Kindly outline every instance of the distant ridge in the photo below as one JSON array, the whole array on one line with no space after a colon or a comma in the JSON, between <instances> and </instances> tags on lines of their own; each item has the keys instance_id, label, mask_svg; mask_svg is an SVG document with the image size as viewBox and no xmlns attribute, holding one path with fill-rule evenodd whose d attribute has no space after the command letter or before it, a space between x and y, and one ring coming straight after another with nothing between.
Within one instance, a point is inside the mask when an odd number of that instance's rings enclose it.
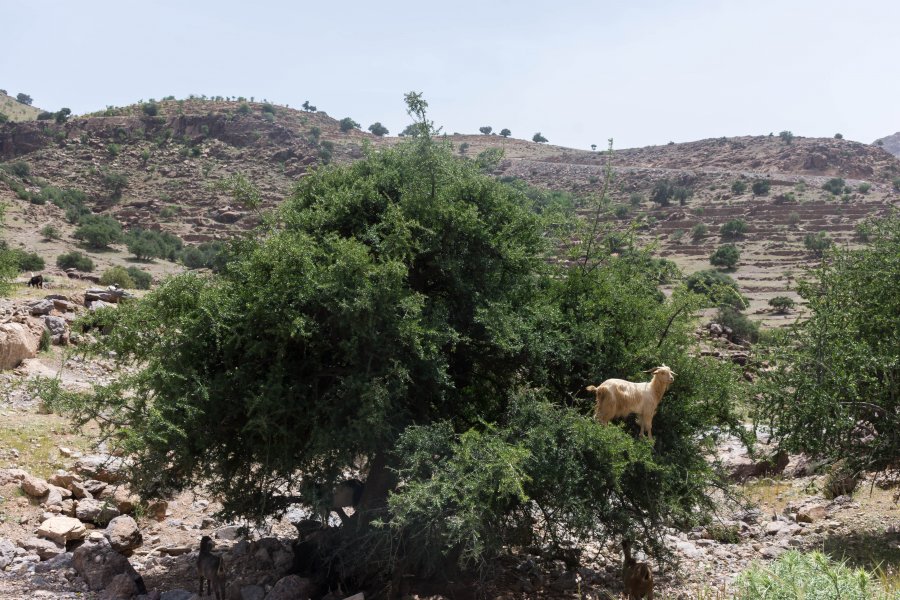
<instances>
[{"instance_id":1,"label":"distant ridge","mask_svg":"<svg viewBox=\"0 0 900 600\"><path fill-rule=\"evenodd\" d=\"M880 141L883 148L895 156L900 157L900 131L891 135L876 140L876 144Z\"/></svg>"}]
</instances>

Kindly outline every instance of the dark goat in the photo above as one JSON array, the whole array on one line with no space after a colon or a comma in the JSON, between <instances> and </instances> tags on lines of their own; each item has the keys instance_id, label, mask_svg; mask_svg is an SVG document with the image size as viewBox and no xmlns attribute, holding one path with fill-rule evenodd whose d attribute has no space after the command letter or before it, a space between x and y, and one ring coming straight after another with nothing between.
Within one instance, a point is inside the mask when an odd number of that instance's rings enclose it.
<instances>
[{"instance_id":1,"label":"dark goat","mask_svg":"<svg viewBox=\"0 0 900 600\"><path fill-rule=\"evenodd\" d=\"M32 276L26 285L28 287L43 288L44 284L44 279L42 274Z\"/></svg>"},{"instance_id":2,"label":"dark goat","mask_svg":"<svg viewBox=\"0 0 900 600\"><path fill-rule=\"evenodd\" d=\"M212 554L213 540L208 536L201 537L200 550L197 561L197 570L200 577L200 595L203 595L204 580L208 581L208 594L214 594L215 600L224 600L224 562L221 556Z\"/></svg>"},{"instance_id":3,"label":"dark goat","mask_svg":"<svg viewBox=\"0 0 900 600\"><path fill-rule=\"evenodd\" d=\"M645 598L653 600L654 594L653 590L654 586L652 571L647 563L642 562L638 563L631 555L629 540L623 540L622 544L624 557L622 572L624 590L629 600L639 600Z\"/></svg>"}]
</instances>

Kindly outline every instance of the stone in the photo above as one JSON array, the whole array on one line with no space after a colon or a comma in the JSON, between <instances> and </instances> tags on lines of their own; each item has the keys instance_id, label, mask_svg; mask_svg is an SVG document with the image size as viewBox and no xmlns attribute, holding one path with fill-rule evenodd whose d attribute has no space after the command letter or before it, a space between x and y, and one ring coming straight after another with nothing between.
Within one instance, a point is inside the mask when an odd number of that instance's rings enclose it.
<instances>
[{"instance_id":1,"label":"stone","mask_svg":"<svg viewBox=\"0 0 900 600\"><path fill-rule=\"evenodd\" d=\"M676 543L676 549L684 555L689 558L697 558L703 555L703 551L694 544L694 543L686 541L680 541Z\"/></svg>"},{"instance_id":2,"label":"stone","mask_svg":"<svg viewBox=\"0 0 900 600\"><path fill-rule=\"evenodd\" d=\"M745 457L739 464L735 464L732 468L730 476L733 481L741 482L752 477L760 477L776 475L784 471L789 462L789 455L784 452L777 452L774 456L755 461Z\"/></svg>"},{"instance_id":3,"label":"stone","mask_svg":"<svg viewBox=\"0 0 900 600\"><path fill-rule=\"evenodd\" d=\"M38 538L34 537L19 541L19 546L32 554L38 555L41 560L47 560L65 552L65 547L47 539Z\"/></svg>"},{"instance_id":4,"label":"stone","mask_svg":"<svg viewBox=\"0 0 900 600\"><path fill-rule=\"evenodd\" d=\"M75 518L64 516L54 516L41 524L37 531L37 535L54 541L60 544L65 545L67 541L81 539L86 535L86 527L81 521Z\"/></svg>"},{"instance_id":5,"label":"stone","mask_svg":"<svg viewBox=\"0 0 900 600\"><path fill-rule=\"evenodd\" d=\"M265 590L261 586L255 585L249 585L247 586L243 586L240 590L240 600L264 600L265 596Z\"/></svg>"},{"instance_id":6,"label":"stone","mask_svg":"<svg viewBox=\"0 0 900 600\"><path fill-rule=\"evenodd\" d=\"M296 575L288 575L277 582L266 596L264 600L309 600L313 590L313 586L310 580Z\"/></svg>"},{"instance_id":7,"label":"stone","mask_svg":"<svg viewBox=\"0 0 900 600\"><path fill-rule=\"evenodd\" d=\"M52 343L59 345L64 345L68 343L68 327L64 318L55 316L48 315L44 317L44 322L45 326L51 335Z\"/></svg>"},{"instance_id":8,"label":"stone","mask_svg":"<svg viewBox=\"0 0 900 600\"><path fill-rule=\"evenodd\" d=\"M0 370L7 370L16 368L23 360L36 357L40 339L26 325L19 323L5 323L0 326Z\"/></svg>"},{"instance_id":9,"label":"stone","mask_svg":"<svg viewBox=\"0 0 900 600\"><path fill-rule=\"evenodd\" d=\"M225 540L229 541L234 540L238 537L238 534L240 527L235 525L231 525L220 528L215 531L214 536L217 539Z\"/></svg>"},{"instance_id":10,"label":"stone","mask_svg":"<svg viewBox=\"0 0 900 600\"><path fill-rule=\"evenodd\" d=\"M71 491L74 497L79 500L87 498L88 499L93 499L93 495L86 487L82 482L78 481L72 481L68 487Z\"/></svg>"},{"instance_id":11,"label":"stone","mask_svg":"<svg viewBox=\"0 0 900 600\"><path fill-rule=\"evenodd\" d=\"M124 477L124 463L122 459L105 454L91 454L83 457L76 462L74 468L80 474L85 476L108 484L121 482ZM100 495L91 491L94 496Z\"/></svg>"},{"instance_id":12,"label":"stone","mask_svg":"<svg viewBox=\"0 0 900 600\"><path fill-rule=\"evenodd\" d=\"M16 556L16 546L9 540L4 538L0 538L0 570L4 569L9 565L10 565Z\"/></svg>"},{"instance_id":13,"label":"stone","mask_svg":"<svg viewBox=\"0 0 900 600\"><path fill-rule=\"evenodd\" d=\"M115 504L118 511L122 514L127 514L133 512L136 506L139 504L140 500L137 495L131 493L123 487L117 487L114 492L112 500Z\"/></svg>"},{"instance_id":14,"label":"stone","mask_svg":"<svg viewBox=\"0 0 900 600\"><path fill-rule=\"evenodd\" d=\"M35 572L40 573L44 573L60 569L66 569L71 567L73 554L70 552L63 552L35 566Z\"/></svg>"},{"instance_id":15,"label":"stone","mask_svg":"<svg viewBox=\"0 0 900 600\"><path fill-rule=\"evenodd\" d=\"M767 523L765 527L765 533L768 535L774 535L781 531L785 527L786 523L779 520L775 520Z\"/></svg>"},{"instance_id":16,"label":"stone","mask_svg":"<svg viewBox=\"0 0 900 600\"><path fill-rule=\"evenodd\" d=\"M46 495L50 490L49 484L45 480L26 474L21 483L22 490L29 496L38 498Z\"/></svg>"},{"instance_id":17,"label":"stone","mask_svg":"<svg viewBox=\"0 0 900 600\"><path fill-rule=\"evenodd\" d=\"M176 589L174 590L170 590L162 593L159 600L190 600L196 596L192 593L182 589Z\"/></svg>"},{"instance_id":18,"label":"stone","mask_svg":"<svg viewBox=\"0 0 900 600\"><path fill-rule=\"evenodd\" d=\"M29 306L29 311L32 316L37 316L48 315L54 309L54 305L52 301L46 299L42 299L31 303Z\"/></svg>"},{"instance_id":19,"label":"stone","mask_svg":"<svg viewBox=\"0 0 900 600\"><path fill-rule=\"evenodd\" d=\"M90 479L82 483L83 487L90 495L90 497L99 497L105 494L108 487L106 483L94 479Z\"/></svg>"},{"instance_id":20,"label":"stone","mask_svg":"<svg viewBox=\"0 0 900 600\"><path fill-rule=\"evenodd\" d=\"M64 488L69 489L71 484L76 481L80 481L77 475L64 470L58 470L48 478L48 483ZM60 453L64 456L70 456L72 451L61 447L59 447Z\"/></svg>"},{"instance_id":21,"label":"stone","mask_svg":"<svg viewBox=\"0 0 900 600\"><path fill-rule=\"evenodd\" d=\"M798 510L796 516L797 523L812 523L823 519L827 514L827 508L821 505L805 505Z\"/></svg>"},{"instance_id":22,"label":"stone","mask_svg":"<svg viewBox=\"0 0 900 600\"><path fill-rule=\"evenodd\" d=\"M141 533L134 519L127 515L122 515L112 519L106 527L105 534L113 549L126 555L142 544L143 538Z\"/></svg>"},{"instance_id":23,"label":"stone","mask_svg":"<svg viewBox=\"0 0 900 600\"><path fill-rule=\"evenodd\" d=\"M138 592L136 583L128 574L121 573L114 576L106 586L100 596L101 600L126 600L134 597Z\"/></svg>"},{"instance_id":24,"label":"stone","mask_svg":"<svg viewBox=\"0 0 900 600\"><path fill-rule=\"evenodd\" d=\"M138 593L147 593L143 581L126 557L112 549L108 541L101 535L93 535L73 552L73 567L84 580L90 591L98 591L107 587L118 574L125 574L135 583Z\"/></svg>"}]
</instances>

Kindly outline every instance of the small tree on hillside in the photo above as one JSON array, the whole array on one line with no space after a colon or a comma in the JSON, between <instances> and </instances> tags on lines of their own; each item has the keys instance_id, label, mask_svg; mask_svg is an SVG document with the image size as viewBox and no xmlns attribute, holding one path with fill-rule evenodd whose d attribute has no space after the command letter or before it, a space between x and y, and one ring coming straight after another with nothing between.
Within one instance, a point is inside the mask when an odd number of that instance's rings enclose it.
<instances>
[{"instance_id":1,"label":"small tree on hillside","mask_svg":"<svg viewBox=\"0 0 900 600\"><path fill-rule=\"evenodd\" d=\"M543 136L540 132L538 132L534 134L533 139L532 137L533 142L540 143L547 143L548 139Z\"/></svg>"},{"instance_id":2,"label":"small tree on hillside","mask_svg":"<svg viewBox=\"0 0 900 600\"><path fill-rule=\"evenodd\" d=\"M824 232L819 232L815 234L809 233L804 236L804 247L817 257L821 257L824 253L832 244L831 238Z\"/></svg>"},{"instance_id":3,"label":"small tree on hillside","mask_svg":"<svg viewBox=\"0 0 900 600\"><path fill-rule=\"evenodd\" d=\"M795 307L795 303L792 298L785 296L777 296L770 299L768 303L778 314L785 314Z\"/></svg>"},{"instance_id":4,"label":"small tree on hillside","mask_svg":"<svg viewBox=\"0 0 900 600\"><path fill-rule=\"evenodd\" d=\"M375 122L368 127L368 130L374 135L381 137L385 135L389 134L389 130L379 122Z\"/></svg>"},{"instance_id":5,"label":"small tree on hillside","mask_svg":"<svg viewBox=\"0 0 900 600\"><path fill-rule=\"evenodd\" d=\"M735 180L732 184L731 189L733 193L739 195L744 193L747 188L747 184L742 180Z\"/></svg>"},{"instance_id":6,"label":"small tree on hillside","mask_svg":"<svg viewBox=\"0 0 900 600\"><path fill-rule=\"evenodd\" d=\"M353 129L360 129L360 124L349 117L344 117L346 118L341 119L339 123L340 131L345 133L350 131Z\"/></svg>"},{"instance_id":7,"label":"small tree on hillside","mask_svg":"<svg viewBox=\"0 0 900 600\"><path fill-rule=\"evenodd\" d=\"M500 135L505 138L507 138L511 135L511 131L507 128L505 128L500 131Z\"/></svg>"},{"instance_id":8,"label":"small tree on hillside","mask_svg":"<svg viewBox=\"0 0 900 600\"><path fill-rule=\"evenodd\" d=\"M16 100L21 103L27 105L31 105L33 101L32 97L30 95L23 93L17 93Z\"/></svg>"},{"instance_id":9,"label":"small tree on hillside","mask_svg":"<svg viewBox=\"0 0 900 600\"><path fill-rule=\"evenodd\" d=\"M79 225L73 234L73 238L84 241L91 248L100 249L105 248L113 243L119 242L122 238L122 228L119 222L115 219L111 217L103 215L86 215L80 219Z\"/></svg>"},{"instance_id":10,"label":"small tree on hillside","mask_svg":"<svg viewBox=\"0 0 900 600\"><path fill-rule=\"evenodd\" d=\"M493 130L491 126L484 126L479 128L479 131L484 135L490 135Z\"/></svg>"},{"instance_id":11,"label":"small tree on hillside","mask_svg":"<svg viewBox=\"0 0 900 600\"><path fill-rule=\"evenodd\" d=\"M780 132L779 135L782 141L788 144L792 143L794 136L792 132L786 130Z\"/></svg>"},{"instance_id":12,"label":"small tree on hillside","mask_svg":"<svg viewBox=\"0 0 900 600\"><path fill-rule=\"evenodd\" d=\"M748 230L748 225L743 219L733 219L723 225L720 231L721 236L726 239L734 239L743 236Z\"/></svg>"},{"instance_id":13,"label":"small tree on hillside","mask_svg":"<svg viewBox=\"0 0 900 600\"><path fill-rule=\"evenodd\" d=\"M56 123L61 124L66 123L70 116L72 111L69 108L65 107L55 113L54 116Z\"/></svg>"},{"instance_id":14,"label":"small tree on hillside","mask_svg":"<svg viewBox=\"0 0 900 600\"><path fill-rule=\"evenodd\" d=\"M728 269L732 269L736 266L740 256L740 252L736 246L732 244L728 244L719 247L710 257L709 261L713 266L722 267Z\"/></svg>"},{"instance_id":15,"label":"small tree on hillside","mask_svg":"<svg viewBox=\"0 0 900 600\"><path fill-rule=\"evenodd\" d=\"M770 182L767 180L755 180L752 185L752 191L755 196L761 196L766 195L769 193L771 186Z\"/></svg>"}]
</instances>

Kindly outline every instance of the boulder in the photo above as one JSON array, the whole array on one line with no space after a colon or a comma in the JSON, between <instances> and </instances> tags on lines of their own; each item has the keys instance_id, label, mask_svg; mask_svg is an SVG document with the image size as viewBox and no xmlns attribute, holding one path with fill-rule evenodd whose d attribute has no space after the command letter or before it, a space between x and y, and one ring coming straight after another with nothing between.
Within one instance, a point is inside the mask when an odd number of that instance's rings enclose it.
<instances>
[{"instance_id":1,"label":"boulder","mask_svg":"<svg viewBox=\"0 0 900 600\"><path fill-rule=\"evenodd\" d=\"M73 552L73 567L84 580L91 591L98 591L107 587L117 575L123 574L128 576L135 584L138 593L147 593L142 579L137 573L126 557L112 549L108 541L102 534L93 533L88 540Z\"/></svg>"},{"instance_id":2,"label":"boulder","mask_svg":"<svg viewBox=\"0 0 900 600\"><path fill-rule=\"evenodd\" d=\"M50 490L50 486L45 480L26 474L21 483L21 487L24 493L32 497L39 498L45 496Z\"/></svg>"},{"instance_id":3,"label":"boulder","mask_svg":"<svg viewBox=\"0 0 900 600\"><path fill-rule=\"evenodd\" d=\"M63 488L70 489L71 484L76 481L80 481L80 478L76 475L64 470L58 470L47 479L49 483ZM61 454L63 453L61 448L60 450Z\"/></svg>"},{"instance_id":4,"label":"boulder","mask_svg":"<svg viewBox=\"0 0 900 600\"><path fill-rule=\"evenodd\" d=\"M140 500L138 496L129 492L128 490L123 487L119 487L115 489L112 499L118 511L122 514L127 514L133 512L134 508L139 504Z\"/></svg>"},{"instance_id":5,"label":"boulder","mask_svg":"<svg viewBox=\"0 0 900 600\"><path fill-rule=\"evenodd\" d=\"M123 479L124 475L123 471L124 463L122 459L105 454L93 454L82 457L76 462L74 468L76 472L87 477L107 483L117 483ZM100 495L91 490L91 493L95 496Z\"/></svg>"},{"instance_id":6,"label":"boulder","mask_svg":"<svg viewBox=\"0 0 900 600\"><path fill-rule=\"evenodd\" d=\"M127 600L133 598L138 592L137 585L132 577L125 573L121 573L112 577L100 596L101 600Z\"/></svg>"},{"instance_id":7,"label":"boulder","mask_svg":"<svg viewBox=\"0 0 900 600\"><path fill-rule=\"evenodd\" d=\"M41 524L37 531L37 535L54 541L62 545L71 540L81 539L85 536L86 528L84 524L78 519L65 516L55 516L48 519Z\"/></svg>"},{"instance_id":8,"label":"boulder","mask_svg":"<svg viewBox=\"0 0 900 600\"><path fill-rule=\"evenodd\" d=\"M29 306L29 311L32 316L41 316L50 314L54 308L54 304L51 300L43 299L31 303Z\"/></svg>"},{"instance_id":9,"label":"boulder","mask_svg":"<svg viewBox=\"0 0 900 600\"><path fill-rule=\"evenodd\" d=\"M17 367L23 360L35 357L39 346L39 338L27 327L20 323L5 323L0 325L0 370L8 370Z\"/></svg>"},{"instance_id":10,"label":"boulder","mask_svg":"<svg viewBox=\"0 0 900 600\"><path fill-rule=\"evenodd\" d=\"M796 521L800 523L812 523L820 520L826 517L827 513L827 510L825 506L814 504L802 506L796 513Z\"/></svg>"},{"instance_id":11,"label":"boulder","mask_svg":"<svg viewBox=\"0 0 900 600\"><path fill-rule=\"evenodd\" d=\"M247 585L240 588L240 600L265 600L265 589L258 585Z\"/></svg>"},{"instance_id":12,"label":"boulder","mask_svg":"<svg viewBox=\"0 0 900 600\"><path fill-rule=\"evenodd\" d=\"M38 538L34 537L19 541L19 546L23 548L31 554L36 554L43 560L47 560L65 552L65 547L46 539Z\"/></svg>"},{"instance_id":13,"label":"boulder","mask_svg":"<svg viewBox=\"0 0 900 600\"><path fill-rule=\"evenodd\" d=\"M134 549L141 545L143 540L142 535L135 521L132 517L126 515L122 515L112 519L106 527L105 534L113 549L127 555Z\"/></svg>"},{"instance_id":14,"label":"boulder","mask_svg":"<svg viewBox=\"0 0 900 600\"><path fill-rule=\"evenodd\" d=\"M775 455L755 461L747 458L732 467L730 476L733 481L743 481L751 477L760 477L776 475L782 473L789 462L789 455L784 452L777 452Z\"/></svg>"},{"instance_id":15,"label":"boulder","mask_svg":"<svg viewBox=\"0 0 900 600\"><path fill-rule=\"evenodd\" d=\"M106 501L88 498L79 501L76 507L76 517L82 521L94 523L100 525L105 525L120 514L116 507L111 503Z\"/></svg>"},{"instance_id":16,"label":"boulder","mask_svg":"<svg viewBox=\"0 0 900 600\"><path fill-rule=\"evenodd\" d=\"M123 289L112 286L105 288L91 288L86 291L84 297L86 305L94 301L100 301L113 304L117 303L124 298L132 298L132 294Z\"/></svg>"},{"instance_id":17,"label":"boulder","mask_svg":"<svg viewBox=\"0 0 900 600\"><path fill-rule=\"evenodd\" d=\"M277 582L266 596L264 600L309 600L313 591L313 586L310 580L296 575L288 575Z\"/></svg>"},{"instance_id":18,"label":"boulder","mask_svg":"<svg viewBox=\"0 0 900 600\"><path fill-rule=\"evenodd\" d=\"M174 589L162 593L159 600L191 600L192 598L196 598L196 595L186 590L180 589Z\"/></svg>"},{"instance_id":19,"label":"boulder","mask_svg":"<svg viewBox=\"0 0 900 600\"><path fill-rule=\"evenodd\" d=\"M68 339L69 337L67 323L62 317L48 315L44 317L44 325L50 333L52 342L53 344L64 345L68 343Z\"/></svg>"},{"instance_id":20,"label":"boulder","mask_svg":"<svg viewBox=\"0 0 900 600\"><path fill-rule=\"evenodd\" d=\"M9 540L4 538L0 538L0 571L1 571L11 564L17 554L15 545Z\"/></svg>"}]
</instances>

